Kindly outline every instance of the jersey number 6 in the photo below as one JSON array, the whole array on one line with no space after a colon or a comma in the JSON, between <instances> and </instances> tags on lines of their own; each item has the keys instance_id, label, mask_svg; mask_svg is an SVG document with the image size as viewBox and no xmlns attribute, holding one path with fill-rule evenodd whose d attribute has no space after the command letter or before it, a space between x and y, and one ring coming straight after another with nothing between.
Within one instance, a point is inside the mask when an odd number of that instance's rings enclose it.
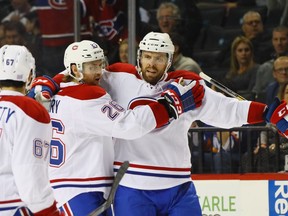
<instances>
[{"instance_id":1,"label":"jersey number 6","mask_svg":"<svg viewBox=\"0 0 288 216\"><path fill-rule=\"evenodd\" d=\"M53 131L53 135L50 146L50 166L55 167L61 167L65 162L65 157L66 149L65 145L62 141L61 139L57 138L54 137L54 133L60 134L64 134L64 130L65 128L63 124L60 120L55 119L51 119Z\"/></svg>"}]
</instances>

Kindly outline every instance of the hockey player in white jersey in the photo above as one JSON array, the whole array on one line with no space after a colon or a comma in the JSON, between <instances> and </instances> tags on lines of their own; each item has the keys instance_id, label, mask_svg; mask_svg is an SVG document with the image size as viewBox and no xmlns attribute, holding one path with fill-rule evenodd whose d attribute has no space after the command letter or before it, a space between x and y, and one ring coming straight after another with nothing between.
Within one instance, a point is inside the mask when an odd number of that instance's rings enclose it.
<instances>
[{"instance_id":1,"label":"hockey player in white jersey","mask_svg":"<svg viewBox=\"0 0 288 216\"><path fill-rule=\"evenodd\" d=\"M196 120L200 120L210 125L225 128L235 127L264 121L263 115L266 108L265 104L248 101L239 101L233 98L226 97L205 86L205 94L200 108L186 112L176 121L170 122L170 124L154 130L140 138L131 140L116 139L115 148L115 168L125 160L130 160L130 167L121 182L116 194L114 208L116 216L159 216L163 215L176 216L198 216L202 215L197 194L190 176L190 151L188 145L187 133L192 123ZM167 73L173 58L174 47L168 35L164 33L149 32L140 43L137 55L137 67L129 64L117 63L108 67L101 80L101 84L121 106L128 107L131 99L138 96L159 96L164 89L174 80L180 77L184 77L184 83L188 83L192 80L199 80L204 86L204 82L197 74L186 71L176 71ZM269 110L273 113L275 107Z\"/></svg>"},{"instance_id":2,"label":"hockey player in white jersey","mask_svg":"<svg viewBox=\"0 0 288 216\"><path fill-rule=\"evenodd\" d=\"M264 116L266 121L275 124L281 133L288 137L287 107L285 103L280 103L276 101L267 108L265 104L249 101L239 101L235 99L226 97L222 94L215 92L205 85L205 93L201 107L184 113L177 120L154 130L140 138L130 140L116 139L115 160L114 165L116 170L124 160L130 160L130 168L120 183L114 206L115 216L154 216L167 215L171 216L188 215L198 216L202 215L197 194L190 176L190 151L188 145L187 133L192 122L199 119L210 125L226 128L240 126L244 124L250 124L264 121ZM137 60L137 71L133 65L120 63L109 66L102 76L101 83L119 104L129 108L131 99L141 96L156 97L179 77L184 77L184 84L196 79L204 85L204 81L196 74L188 71L178 71L167 73L173 57L174 47L168 35L164 33L151 32L146 35L140 43ZM63 74L52 78L57 82L61 82ZM44 87L49 87L46 82L38 82Z\"/></svg>"},{"instance_id":3,"label":"hockey player in white jersey","mask_svg":"<svg viewBox=\"0 0 288 216\"><path fill-rule=\"evenodd\" d=\"M61 83L60 90L53 98L50 109L53 129L53 138L51 143L50 180L60 209L69 215L85 216L104 202L113 180L114 145L112 137L123 139L138 139L156 128L160 128L167 124L172 117L177 118L178 114L200 106L204 94L202 86L198 81L184 87L176 83L169 86L176 91L169 89L162 94L170 99L173 107L167 105L167 101L160 97L161 104L151 98L138 98L130 102L130 109L126 111L111 98L102 87L98 85L101 78L104 61L103 50L95 43L91 41L74 42L66 48L64 59L64 63L68 73L65 77L65 83ZM33 84L45 83L45 78L40 78ZM119 168L120 162L115 167L115 172ZM189 103L181 103L186 99Z\"/></svg>"},{"instance_id":4,"label":"hockey player in white jersey","mask_svg":"<svg viewBox=\"0 0 288 216\"><path fill-rule=\"evenodd\" d=\"M56 207L56 202L49 181L48 173L49 159L49 149L52 129L49 115L45 108L34 100L26 96L26 89L32 81L35 76L35 61L30 52L24 46L12 45L4 45L0 50L0 108L1 112L0 119L0 216L28 216L33 214L35 216L55 216L62 215Z\"/></svg>"}]
</instances>

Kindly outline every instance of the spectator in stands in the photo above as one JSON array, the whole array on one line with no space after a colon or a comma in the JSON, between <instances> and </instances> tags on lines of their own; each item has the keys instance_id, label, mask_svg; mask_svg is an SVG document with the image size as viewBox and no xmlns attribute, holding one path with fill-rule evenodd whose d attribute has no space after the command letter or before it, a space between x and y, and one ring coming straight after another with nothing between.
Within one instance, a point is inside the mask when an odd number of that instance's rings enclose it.
<instances>
[{"instance_id":1,"label":"spectator in stands","mask_svg":"<svg viewBox=\"0 0 288 216\"><path fill-rule=\"evenodd\" d=\"M70 43L74 42L74 17L77 15L74 15L74 1L61 1L61 4L54 5L54 1L46 0L35 0L35 5L37 9L37 13L39 21L42 38L42 59L41 61L44 69L44 73L52 77L56 74L65 69L63 64L63 60L64 52L66 48ZM80 27L81 31L80 32L81 39L92 39L92 30L91 32L89 17L92 12L89 10L94 10L94 3L99 1L89 1L90 5L87 4L88 0L86 1L79 1L80 7L81 8Z\"/></svg>"},{"instance_id":2,"label":"spectator in stands","mask_svg":"<svg viewBox=\"0 0 288 216\"><path fill-rule=\"evenodd\" d=\"M158 17L158 12L163 9L166 11L165 14L170 17L170 21L178 24L172 27L174 31L182 35L187 43L183 50L183 54L189 57L193 57L193 47L196 42L201 30L203 22L201 12L197 5L198 1L196 0L188 0L190 1L182 0L160 0L148 1L140 0L136 2L136 7L140 9L141 13L137 9L138 15L138 22L136 26L137 31L137 35L142 38L148 33L152 31L161 32ZM172 20L175 15L181 19L178 20ZM146 13L150 15L147 21ZM137 15L136 17L136 23L137 21Z\"/></svg>"},{"instance_id":3,"label":"spectator in stands","mask_svg":"<svg viewBox=\"0 0 288 216\"><path fill-rule=\"evenodd\" d=\"M119 38L127 38L128 34L128 20L126 16L127 12L127 0L109 0L103 1L85 0L80 2L81 13L81 33L81 40L87 39L96 41L104 50L109 60L114 57L117 50ZM74 24L73 20L76 15L74 15L74 1L63 1L55 7L54 1L46 0L35 0L35 3L39 19L42 37L43 49L42 55L43 59L42 61L48 75L53 76L60 71L64 70L62 57L67 46L74 41Z\"/></svg>"},{"instance_id":4,"label":"spectator in stands","mask_svg":"<svg viewBox=\"0 0 288 216\"><path fill-rule=\"evenodd\" d=\"M155 30L167 33L176 32L183 36L184 40L186 41L186 45L182 51L185 56L193 57L193 46L197 39L199 34L202 27L202 20L201 13L197 6L195 1L191 0L192 1L178 0L171 1L163 0L159 0L155 2L158 4L157 13L156 15L158 27L160 29Z\"/></svg>"},{"instance_id":5,"label":"spectator in stands","mask_svg":"<svg viewBox=\"0 0 288 216\"><path fill-rule=\"evenodd\" d=\"M211 131L207 130L203 132L193 132L190 138L192 141L191 152L192 156L191 158L193 166L192 171L194 173L199 173L200 171L198 168L199 164L199 160L201 158L199 154L203 154L203 159L200 163L204 162L203 163L203 173L237 173L239 164L239 131L218 131L216 129ZM190 128L207 127L212 127L199 121L193 123Z\"/></svg>"},{"instance_id":6,"label":"spectator in stands","mask_svg":"<svg viewBox=\"0 0 288 216\"><path fill-rule=\"evenodd\" d=\"M288 56L280 56L274 61L273 68L273 74L275 81L269 84L266 90L266 104L271 104L276 96L281 99L280 95L282 86L287 82L288 82Z\"/></svg>"},{"instance_id":7,"label":"spectator in stands","mask_svg":"<svg viewBox=\"0 0 288 216\"><path fill-rule=\"evenodd\" d=\"M7 21L3 23L4 29L3 27L4 40L4 44L11 45L22 45L27 46L26 41L25 39L27 34L25 26L20 22L18 21Z\"/></svg>"},{"instance_id":8,"label":"spectator in stands","mask_svg":"<svg viewBox=\"0 0 288 216\"><path fill-rule=\"evenodd\" d=\"M117 53L115 53L115 58L114 58L108 62L110 63L108 64L112 64L117 62L128 63L129 63L129 45L128 38L121 40L120 38L119 43ZM136 46L135 48L137 52L138 46L138 42L136 42Z\"/></svg>"},{"instance_id":9,"label":"spectator in stands","mask_svg":"<svg viewBox=\"0 0 288 216\"><path fill-rule=\"evenodd\" d=\"M283 25L288 26L288 4L287 0L267 0L267 4L268 12L269 14L269 11L278 10L280 11L281 10L283 11L282 14L279 25Z\"/></svg>"},{"instance_id":10,"label":"spectator in stands","mask_svg":"<svg viewBox=\"0 0 288 216\"><path fill-rule=\"evenodd\" d=\"M161 4L157 10L157 17L158 25L160 29L161 32L166 33L170 33L174 31L176 31L177 26L179 23L181 18L180 11L179 7L173 3L169 2L165 2Z\"/></svg>"},{"instance_id":11,"label":"spectator in stands","mask_svg":"<svg viewBox=\"0 0 288 216\"><path fill-rule=\"evenodd\" d=\"M251 40L251 39L255 38L261 33L264 31L264 28L261 15L258 12L254 11L250 11L246 13L245 13L243 17L242 31L244 32L245 36L246 37Z\"/></svg>"},{"instance_id":12,"label":"spectator in stands","mask_svg":"<svg viewBox=\"0 0 288 216\"><path fill-rule=\"evenodd\" d=\"M124 63L128 63L129 61L129 55L128 50L129 52L128 45L128 39L123 39L125 40L121 40L119 43L119 58L120 62Z\"/></svg>"},{"instance_id":13,"label":"spectator in stands","mask_svg":"<svg viewBox=\"0 0 288 216\"><path fill-rule=\"evenodd\" d=\"M174 45L175 49L173 57L172 65L175 71L176 70L186 70L195 72L199 74L202 71L200 67L197 62L195 62L192 58L185 56L184 56L182 52L184 47L186 44L183 39L183 37L179 34L175 32L173 32L169 34L172 41Z\"/></svg>"},{"instance_id":14,"label":"spectator in stands","mask_svg":"<svg viewBox=\"0 0 288 216\"><path fill-rule=\"evenodd\" d=\"M12 45L21 45L26 46L33 56L35 56L36 66L37 75L39 75L39 71L37 70L41 68L41 61L40 63L41 57L41 44L35 40L32 40L32 39L26 30L25 26L19 21L7 21L1 24L3 24L3 44ZM26 24L26 25L29 23L28 18ZM36 12L31 12L34 13Z\"/></svg>"},{"instance_id":15,"label":"spectator in stands","mask_svg":"<svg viewBox=\"0 0 288 216\"><path fill-rule=\"evenodd\" d=\"M269 157L267 146L266 144L262 143L262 138L264 141L264 134L268 134L268 131L262 131L264 130L260 131L256 131L258 132L257 137L252 143L251 141L251 147L250 145L251 150L248 150L244 153L243 154L241 158L241 172L245 173L254 172L270 172L269 169L270 162ZM254 138L256 135L254 131L254 133ZM274 131L275 134L278 131ZM250 131L245 131L246 133Z\"/></svg>"},{"instance_id":16,"label":"spectator in stands","mask_svg":"<svg viewBox=\"0 0 288 216\"><path fill-rule=\"evenodd\" d=\"M25 25L27 21L27 19L25 16L26 14L36 10L36 8L35 7L31 5L30 0L9 0L11 1L11 5L13 9L7 16L2 19L2 22L11 21L20 21Z\"/></svg>"},{"instance_id":17,"label":"spectator in stands","mask_svg":"<svg viewBox=\"0 0 288 216\"><path fill-rule=\"evenodd\" d=\"M128 38L128 22L127 11L128 5L126 0L107 0L105 1L90 1L95 5L91 5L91 12L93 28L93 33L94 39L104 50L104 52L107 57L109 62L114 58L117 52L119 40L124 38Z\"/></svg>"},{"instance_id":18,"label":"spectator in stands","mask_svg":"<svg viewBox=\"0 0 288 216\"><path fill-rule=\"evenodd\" d=\"M243 21L241 29L242 27L243 36L247 37L252 42L254 50L254 57L255 62L261 64L270 59L270 54L273 50L271 44L271 37L269 33L264 29L264 27L261 15L256 11L247 11L243 16ZM222 49L218 56L217 56L215 64L219 67L226 67L229 65L230 59L230 55L231 43L228 43L228 45ZM233 38L232 41L234 40Z\"/></svg>"},{"instance_id":19,"label":"spectator in stands","mask_svg":"<svg viewBox=\"0 0 288 216\"><path fill-rule=\"evenodd\" d=\"M240 171L238 170L239 164L239 131L216 131L214 135L214 143L215 141L218 147L219 148L216 148L217 152L214 156L215 169L216 173L237 173Z\"/></svg>"},{"instance_id":20,"label":"spectator in stands","mask_svg":"<svg viewBox=\"0 0 288 216\"><path fill-rule=\"evenodd\" d=\"M252 90L256 95L257 96L261 97L260 100L268 85L269 84L274 81L273 72L273 64L276 58L280 56L288 55L288 27L284 26L279 26L273 29L272 38L272 43L274 48L274 52L272 54L272 59L269 60L260 65L258 71L257 70L256 80L255 84Z\"/></svg>"},{"instance_id":21,"label":"spectator in stands","mask_svg":"<svg viewBox=\"0 0 288 216\"><path fill-rule=\"evenodd\" d=\"M230 68L222 82L229 88L236 92L240 94L246 93L250 93L255 83L256 75L257 70L259 66L254 60L254 53L253 46L250 40L243 36L239 36L234 39L232 44L231 51L231 57Z\"/></svg>"}]
</instances>

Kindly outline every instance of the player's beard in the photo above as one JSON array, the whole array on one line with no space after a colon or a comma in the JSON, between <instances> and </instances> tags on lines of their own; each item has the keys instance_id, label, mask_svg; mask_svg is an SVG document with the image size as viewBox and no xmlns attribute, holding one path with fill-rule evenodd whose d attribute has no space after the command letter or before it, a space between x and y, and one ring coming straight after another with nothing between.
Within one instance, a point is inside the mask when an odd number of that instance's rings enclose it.
<instances>
[{"instance_id":1,"label":"player's beard","mask_svg":"<svg viewBox=\"0 0 288 216\"><path fill-rule=\"evenodd\" d=\"M148 67L143 70L142 71L142 75L145 81L153 85L157 84L159 80L160 80L163 75L164 72L160 73L158 69L153 67L151 68L152 67Z\"/></svg>"}]
</instances>

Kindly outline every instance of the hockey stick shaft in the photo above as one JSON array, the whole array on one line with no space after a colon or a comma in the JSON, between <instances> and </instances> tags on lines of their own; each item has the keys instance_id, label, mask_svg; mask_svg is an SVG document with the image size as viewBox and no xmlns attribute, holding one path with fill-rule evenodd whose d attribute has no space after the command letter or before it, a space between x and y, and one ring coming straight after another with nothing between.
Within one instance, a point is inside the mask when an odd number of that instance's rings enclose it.
<instances>
[{"instance_id":1,"label":"hockey stick shaft","mask_svg":"<svg viewBox=\"0 0 288 216\"><path fill-rule=\"evenodd\" d=\"M120 182L124 176L126 172L129 167L129 161L124 161L122 165L120 167L115 177L112 185L111 188L110 192L106 201L100 206L88 215L91 216L97 216L104 212L107 209L113 204L116 191L118 187Z\"/></svg>"},{"instance_id":2,"label":"hockey stick shaft","mask_svg":"<svg viewBox=\"0 0 288 216\"><path fill-rule=\"evenodd\" d=\"M213 85L225 93L231 96L240 100L246 100L245 98L233 91L219 82L210 77L203 72L200 72L199 75L201 78Z\"/></svg>"}]
</instances>

